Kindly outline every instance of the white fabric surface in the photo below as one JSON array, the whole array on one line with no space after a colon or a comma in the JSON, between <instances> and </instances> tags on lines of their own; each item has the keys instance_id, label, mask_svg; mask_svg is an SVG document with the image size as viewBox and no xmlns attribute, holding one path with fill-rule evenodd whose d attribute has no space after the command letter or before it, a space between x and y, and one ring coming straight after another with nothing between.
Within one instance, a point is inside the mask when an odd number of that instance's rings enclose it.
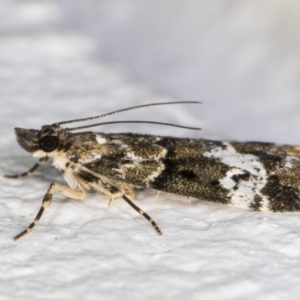
<instances>
[{"instance_id":1,"label":"white fabric surface","mask_svg":"<svg viewBox=\"0 0 300 300\"><path fill-rule=\"evenodd\" d=\"M35 160L17 146L13 131L14 127L36 128L57 121L94 115L129 106L150 102L172 101L177 99L208 101L201 106L183 106L134 111L114 119L148 119L204 127L203 133L164 127L135 125L101 127L97 131L114 132L132 131L175 136L245 138L264 140L269 134L270 140L294 143L300 142L295 129L299 119L299 38L296 33L298 2L264 1L223 1L215 17L216 5L208 1L190 1L185 8L176 0L172 11L169 0L161 4L157 0L145 10L137 1L68 1L27 1L1 0L0 23L0 92L1 98L0 123L0 174L11 174L23 172L32 166ZM160 238L145 220L120 199L109 208L107 199L98 193L91 194L86 202L71 200L57 195L32 233L15 243L12 238L26 228L36 215L44 195L52 181L63 183L61 175L48 164L39 169L32 177L22 180L0 179L0 299L265 299L295 299L299 295L300 257L299 213L269 214L248 211L195 199L188 206L184 197L162 193L156 200L154 190L138 191L136 203L153 217L164 233ZM195 39L196 49L191 43L194 27L178 20L198 20L193 8L198 3L201 41ZM157 32L162 28L161 41L148 36L141 40L145 27ZM167 24L170 39L165 39L163 21ZM248 21L257 13L259 17L255 24ZM223 33L228 33L228 39L218 42ZM248 39L256 41L249 46ZM185 46L177 49L178 42Z\"/></svg>"}]
</instances>

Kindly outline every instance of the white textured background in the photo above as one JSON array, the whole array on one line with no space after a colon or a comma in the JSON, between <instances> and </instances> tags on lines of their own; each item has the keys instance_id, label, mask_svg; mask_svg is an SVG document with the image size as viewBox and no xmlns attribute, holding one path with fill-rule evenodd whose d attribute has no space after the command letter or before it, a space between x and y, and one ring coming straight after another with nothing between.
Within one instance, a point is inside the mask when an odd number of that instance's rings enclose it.
<instances>
[{"instance_id":1,"label":"white textured background","mask_svg":"<svg viewBox=\"0 0 300 300\"><path fill-rule=\"evenodd\" d=\"M36 128L56 121L92 115L142 103L179 100L199 100L205 102L200 106L187 106L156 108L124 114L120 119L150 119L203 127L202 133L155 126L114 126L98 128L106 132L132 131L183 136L214 138L264 140L298 144L300 71L299 1L261 0L242 1L116 0L99 1L85 0L35 1L0 0L0 174L23 172L34 164L35 160L17 146L13 131L14 127ZM49 184L54 181L63 182L61 176L47 163L32 177L18 181L0 179L0 299L254 299L296 299L300 292L300 248L299 213L267 214L246 211L195 199L192 205L187 205L185 198L169 194L162 194L156 200L152 190L137 193L137 203L157 221L165 235L158 237L149 224L125 203L118 201L108 208L106 199L98 194L91 194L87 201L82 203L56 195L52 204L46 211L40 223L30 235L16 242L11 239L34 219Z\"/></svg>"}]
</instances>

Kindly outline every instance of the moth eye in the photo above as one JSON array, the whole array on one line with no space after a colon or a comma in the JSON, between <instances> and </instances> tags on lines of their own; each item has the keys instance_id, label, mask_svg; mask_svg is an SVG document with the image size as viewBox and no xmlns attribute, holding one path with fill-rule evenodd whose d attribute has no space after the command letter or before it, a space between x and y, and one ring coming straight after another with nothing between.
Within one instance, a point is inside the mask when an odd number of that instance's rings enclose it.
<instances>
[{"instance_id":1,"label":"moth eye","mask_svg":"<svg viewBox=\"0 0 300 300\"><path fill-rule=\"evenodd\" d=\"M41 149L45 152L52 152L54 150L58 147L59 141L58 137L54 136L45 136L39 141L39 145Z\"/></svg>"}]
</instances>

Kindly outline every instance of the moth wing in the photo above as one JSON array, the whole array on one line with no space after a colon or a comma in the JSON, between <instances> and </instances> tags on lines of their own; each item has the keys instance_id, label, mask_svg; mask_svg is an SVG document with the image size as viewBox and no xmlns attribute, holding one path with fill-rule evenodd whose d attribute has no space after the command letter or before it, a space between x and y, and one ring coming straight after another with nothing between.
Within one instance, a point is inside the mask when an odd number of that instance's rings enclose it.
<instances>
[{"instance_id":1,"label":"moth wing","mask_svg":"<svg viewBox=\"0 0 300 300\"><path fill-rule=\"evenodd\" d=\"M149 187L158 190L192 197L214 199L211 201L221 202L225 203L228 190L224 189L219 183L218 179L224 177L228 170L227 166L215 160L205 157L194 159L174 159L152 160L131 160L125 159L121 160L113 157L102 157L101 159L84 165L85 167L94 172L110 178L128 183L136 187Z\"/></svg>"},{"instance_id":2,"label":"moth wing","mask_svg":"<svg viewBox=\"0 0 300 300\"><path fill-rule=\"evenodd\" d=\"M97 173L109 178L113 179L117 181L122 181L130 184L137 187L148 187L151 185L149 183L161 173L164 167L163 163L159 161L151 160L139 161L126 159L120 160L119 158L111 157L102 157L102 158L89 163L82 165L86 168L90 170L95 173Z\"/></svg>"}]
</instances>

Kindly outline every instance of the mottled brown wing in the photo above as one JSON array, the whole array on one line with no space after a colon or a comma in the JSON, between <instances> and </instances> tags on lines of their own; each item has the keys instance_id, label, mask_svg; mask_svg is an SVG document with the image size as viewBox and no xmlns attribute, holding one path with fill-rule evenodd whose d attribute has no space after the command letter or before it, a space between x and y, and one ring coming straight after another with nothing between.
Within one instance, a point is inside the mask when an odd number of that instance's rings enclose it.
<instances>
[{"instance_id":1,"label":"mottled brown wing","mask_svg":"<svg viewBox=\"0 0 300 300\"><path fill-rule=\"evenodd\" d=\"M154 189L186 196L208 199L217 202L227 203L227 198L228 190L223 188L219 183L219 179L224 177L230 168L224 164L213 159L205 157L201 157L196 159L185 159L176 160L164 159L159 161L153 160L136 161L128 160L121 160L111 157L104 157L97 161L83 165L87 168L106 177L126 182L139 187L149 187Z\"/></svg>"}]
</instances>

